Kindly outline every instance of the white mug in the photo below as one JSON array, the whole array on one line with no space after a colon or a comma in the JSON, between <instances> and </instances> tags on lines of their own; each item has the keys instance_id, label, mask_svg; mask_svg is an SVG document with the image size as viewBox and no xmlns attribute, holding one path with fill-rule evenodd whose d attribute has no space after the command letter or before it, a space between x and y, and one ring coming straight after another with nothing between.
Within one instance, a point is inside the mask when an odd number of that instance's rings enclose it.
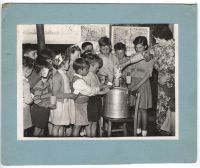
<instances>
[{"instance_id":1,"label":"white mug","mask_svg":"<svg viewBox=\"0 0 200 168\"><path fill-rule=\"evenodd\" d=\"M127 84L131 84L131 76L126 76L126 82Z\"/></svg>"},{"instance_id":2,"label":"white mug","mask_svg":"<svg viewBox=\"0 0 200 168\"><path fill-rule=\"evenodd\" d=\"M56 96L52 96L51 95L50 100L51 105L56 105Z\"/></svg>"},{"instance_id":3,"label":"white mug","mask_svg":"<svg viewBox=\"0 0 200 168\"><path fill-rule=\"evenodd\" d=\"M42 71L41 76L42 74L42 77L46 78L48 76L49 70L48 68L43 68Z\"/></svg>"}]
</instances>

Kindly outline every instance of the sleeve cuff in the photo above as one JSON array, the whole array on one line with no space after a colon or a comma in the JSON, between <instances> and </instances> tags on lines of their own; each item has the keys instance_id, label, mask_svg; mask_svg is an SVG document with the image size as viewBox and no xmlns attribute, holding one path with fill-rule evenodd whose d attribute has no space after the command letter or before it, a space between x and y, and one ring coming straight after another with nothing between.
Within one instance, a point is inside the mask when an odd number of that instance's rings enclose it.
<instances>
[{"instance_id":1,"label":"sleeve cuff","mask_svg":"<svg viewBox=\"0 0 200 168\"><path fill-rule=\"evenodd\" d=\"M112 86L113 85L112 82L108 82L107 85Z\"/></svg>"},{"instance_id":2,"label":"sleeve cuff","mask_svg":"<svg viewBox=\"0 0 200 168\"><path fill-rule=\"evenodd\" d=\"M74 92L73 93L77 95L79 94L79 91L78 90L74 90Z\"/></svg>"}]
</instances>

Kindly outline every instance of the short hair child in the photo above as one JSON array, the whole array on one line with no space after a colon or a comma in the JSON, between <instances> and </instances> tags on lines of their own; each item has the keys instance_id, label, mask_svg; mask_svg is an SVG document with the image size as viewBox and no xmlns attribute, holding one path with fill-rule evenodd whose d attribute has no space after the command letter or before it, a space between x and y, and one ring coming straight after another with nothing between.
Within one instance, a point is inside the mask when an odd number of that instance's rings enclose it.
<instances>
[{"instance_id":1,"label":"short hair child","mask_svg":"<svg viewBox=\"0 0 200 168\"><path fill-rule=\"evenodd\" d=\"M88 69L90 66L90 65L88 61L87 61L83 58L79 58L75 60L73 64L73 67L76 73L78 73L79 68L80 69L83 69L87 67Z\"/></svg>"},{"instance_id":2,"label":"short hair child","mask_svg":"<svg viewBox=\"0 0 200 168\"><path fill-rule=\"evenodd\" d=\"M75 45L72 45L66 49L65 54L66 55L70 56L70 55L75 53L76 51L80 51L81 53L81 50L79 46Z\"/></svg>"},{"instance_id":3,"label":"short hair child","mask_svg":"<svg viewBox=\"0 0 200 168\"><path fill-rule=\"evenodd\" d=\"M103 46L110 46L111 48L111 40L106 36L102 37L101 37L98 42L98 43L100 47Z\"/></svg>"},{"instance_id":4,"label":"short hair child","mask_svg":"<svg viewBox=\"0 0 200 168\"><path fill-rule=\"evenodd\" d=\"M52 70L52 65L48 62L44 60L40 59L38 59L35 64L35 70L38 74L40 72L42 68L46 68L50 70Z\"/></svg>"},{"instance_id":5,"label":"short hair child","mask_svg":"<svg viewBox=\"0 0 200 168\"><path fill-rule=\"evenodd\" d=\"M81 53L80 57L82 58L86 58L88 56L86 55L91 55L93 53L91 51L87 50L85 51L82 53Z\"/></svg>"},{"instance_id":6,"label":"short hair child","mask_svg":"<svg viewBox=\"0 0 200 168\"><path fill-rule=\"evenodd\" d=\"M46 61L50 60L54 60L53 59L55 56L54 50L53 52L51 49L47 48L44 49L39 52L39 59L46 60Z\"/></svg>"},{"instance_id":7,"label":"short hair child","mask_svg":"<svg viewBox=\"0 0 200 168\"><path fill-rule=\"evenodd\" d=\"M75 71L73 82L74 95L75 94L79 94L80 96L75 100L75 109L76 109L75 113L76 119L74 127L72 136L79 136L79 133L82 126L84 126L88 125L87 108L87 102L89 97L87 96L93 96L99 92L100 88L101 87L92 87L89 85L87 83L83 78L83 76L86 76L89 70L90 65L88 61L87 61L83 58L79 58L75 60L73 64L73 67ZM77 102L78 99L81 100L81 97L82 95L85 100L84 102ZM85 69L88 68L88 71L80 71L78 70L83 70Z\"/></svg>"},{"instance_id":8,"label":"short hair child","mask_svg":"<svg viewBox=\"0 0 200 168\"><path fill-rule=\"evenodd\" d=\"M153 61L151 60L148 62L145 61L145 59L134 64L135 66L132 70L132 71L136 72L132 74L133 80L131 87L131 90L134 91L138 90L139 91L141 95L139 105L139 114L137 114L141 116L141 118L138 118L137 128L137 132L138 134L142 133L142 136L146 136L147 134L147 120L148 116L147 109L152 108L152 97L150 81L149 79L152 73L153 67ZM144 52L148 49L148 45L147 38L144 36L137 36L133 42L133 43L135 46L136 53ZM141 128L142 126L142 130Z\"/></svg>"},{"instance_id":9,"label":"short hair child","mask_svg":"<svg viewBox=\"0 0 200 168\"><path fill-rule=\"evenodd\" d=\"M93 44L90 42L83 42L81 46L81 49L84 51L88 50L87 47L90 46L92 47L90 48L93 48ZM89 51L90 51L90 50L89 49Z\"/></svg>"},{"instance_id":10,"label":"short hair child","mask_svg":"<svg viewBox=\"0 0 200 168\"><path fill-rule=\"evenodd\" d=\"M126 51L126 45L121 42L119 42L115 44L114 47L115 51L120 50Z\"/></svg>"},{"instance_id":11,"label":"short hair child","mask_svg":"<svg viewBox=\"0 0 200 168\"><path fill-rule=\"evenodd\" d=\"M88 102L87 109L87 113L89 124L90 125L86 126L86 135L89 137L95 137L96 135L97 123L100 117L100 115L102 112L102 103L101 96L97 95L90 97ZM100 86L100 82L97 76L97 73L99 69L103 64L103 60L98 55L94 54L90 53L92 54L87 54L86 58L85 59L89 62L90 66L89 72L87 76L84 77L84 80L92 87L98 87ZM95 107L94 105L95 103Z\"/></svg>"},{"instance_id":12,"label":"short hair child","mask_svg":"<svg viewBox=\"0 0 200 168\"><path fill-rule=\"evenodd\" d=\"M141 45L145 46L145 50L149 49L148 48L148 42L146 37L144 36L138 36L134 39L133 43L135 47L137 44L143 44Z\"/></svg>"},{"instance_id":13,"label":"short hair child","mask_svg":"<svg viewBox=\"0 0 200 168\"><path fill-rule=\"evenodd\" d=\"M95 65L93 64L98 63L99 64L99 68L101 68L103 66L103 62L102 58L101 58L96 54L89 53L91 54L87 54L85 58L86 60L87 61L88 61L90 65Z\"/></svg>"},{"instance_id":14,"label":"short hair child","mask_svg":"<svg viewBox=\"0 0 200 168\"><path fill-rule=\"evenodd\" d=\"M109 85L113 85L112 84L115 72L115 66L117 66L119 62L118 61L117 57L111 53L112 50L111 45L111 41L108 37L104 36L105 37L101 37L98 42L100 48L100 52L99 56L103 59L103 65L99 71L99 75L102 76L106 76L104 77L108 79L108 81L106 81Z\"/></svg>"},{"instance_id":15,"label":"short hair child","mask_svg":"<svg viewBox=\"0 0 200 168\"><path fill-rule=\"evenodd\" d=\"M23 57L23 67L27 67L31 69L34 67L35 62L36 61L31 58L27 57Z\"/></svg>"},{"instance_id":16,"label":"short hair child","mask_svg":"<svg viewBox=\"0 0 200 168\"><path fill-rule=\"evenodd\" d=\"M23 57L28 57L34 60L36 60L38 57L37 50L29 49L25 49L23 52Z\"/></svg>"}]
</instances>

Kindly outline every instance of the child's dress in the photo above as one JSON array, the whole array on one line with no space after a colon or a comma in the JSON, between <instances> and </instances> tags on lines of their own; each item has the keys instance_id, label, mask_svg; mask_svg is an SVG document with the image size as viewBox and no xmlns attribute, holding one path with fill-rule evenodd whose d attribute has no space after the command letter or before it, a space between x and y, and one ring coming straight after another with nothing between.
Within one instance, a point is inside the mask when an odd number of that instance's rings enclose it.
<instances>
[{"instance_id":1,"label":"child's dress","mask_svg":"<svg viewBox=\"0 0 200 168\"><path fill-rule=\"evenodd\" d=\"M69 78L70 83L70 85L73 81L74 74L75 72L73 68L73 65L72 65L68 68L70 69L66 72Z\"/></svg>"},{"instance_id":2,"label":"child's dress","mask_svg":"<svg viewBox=\"0 0 200 168\"><path fill-rule=\"evenodd\" d=\"M50 114L49 121L50 122L55 125L65 125L74 124L75 122L75 107L74 100L70 99L57 99L56 109L52 110L51 110ZM63 93L71 93L70 84L69 78L66 73L63 72L65 71L59 70L56 72L60 74L62 78L61 89ZM54 84L56 82L55 80Z\"/></svg>"},{"instance_id":3,"label":"child's dress","mask_svg":"<svg viewBox=\"0 0 200 168\"><path fill-rule=\"evenodd\" d=\"M131 65L130 72L131 72L132 80L131 86L133 87L134 86L140 82L145 76L147 74L149 74L151 76L153 68L153 61L145 62L147 61L143 60L135 64ZM139 106L139 108L145 109L152 108L152 97L150 81L148 78L139 88L138 90L139 90L141 96Z\"/></svg>"},{"instance_id":4,"label":"child's dress","mask_svg":"<svg viewBox=\"0 0 200 168\"><path fill-rule=\"evenodd\" d=\"M49 118L50 112L49 108L48 107L50 104L50 98L52 94L52 91L51 86L49 81L48 80L45 84L41 79L35 86L33 89L34 95L34 103L31 110L31 114L33 125L39 128L45 129L47 126Z\"/></svg>"},{"instance_id":5,"label":"child's dress","mask_svg":"<svg viewBox=\"0 0 200 168\"><path fill-rule=\"evenodd\" d=\"M28 79L27 80L24 76L23 83L23 121L24 129L28 129L28 128L32 127L32 121L30 111L30 105L33 101L32 96L31 98L30 85Z\"/></svg>"},{"instance_id":6,"label":"child's dress","mask_svg":"<svg viewBox=\"0 0 200 168\"><path fill-rule=\"evenodd\" d=\"M77 94L81 95L82 97L91 96L92 96L99 92L99 87L91 87L84 81L82 76L78 74L75 73L74 75L73 84L74 93ZM75 125L82 125L80 126L88 125L87 108L87 104L88 98L87 101L82 103L77 103L75 99Z\"/></svg>"}]
</instances>

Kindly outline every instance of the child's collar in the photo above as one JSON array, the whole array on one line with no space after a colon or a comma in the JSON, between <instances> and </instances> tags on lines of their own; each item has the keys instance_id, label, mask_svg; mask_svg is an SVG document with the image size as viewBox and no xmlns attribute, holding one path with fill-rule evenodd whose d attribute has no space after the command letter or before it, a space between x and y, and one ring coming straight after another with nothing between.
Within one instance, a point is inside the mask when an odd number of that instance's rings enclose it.
<instances>
[{"instance_id":1,"label":"child's collar","mask_svg":"<svg viewBox=\"0 0 200 168\"><path fill-rule=\"evenodd\" d=\"M27 79L24 75L23 78L23 79L27 81L28 82L29 81L28 78Z\"/></svg>"},{"instance_id":2,"label":"child's collar","mask_svg":"<svg viewBox=\"0 0 200 168\"><path fill-rule=\"evenodd\" d=\"M75 73L74 72L74 76L79 76L77 77L83 78L83 76L79 74Z\"/></svg>"}]
</instances>

